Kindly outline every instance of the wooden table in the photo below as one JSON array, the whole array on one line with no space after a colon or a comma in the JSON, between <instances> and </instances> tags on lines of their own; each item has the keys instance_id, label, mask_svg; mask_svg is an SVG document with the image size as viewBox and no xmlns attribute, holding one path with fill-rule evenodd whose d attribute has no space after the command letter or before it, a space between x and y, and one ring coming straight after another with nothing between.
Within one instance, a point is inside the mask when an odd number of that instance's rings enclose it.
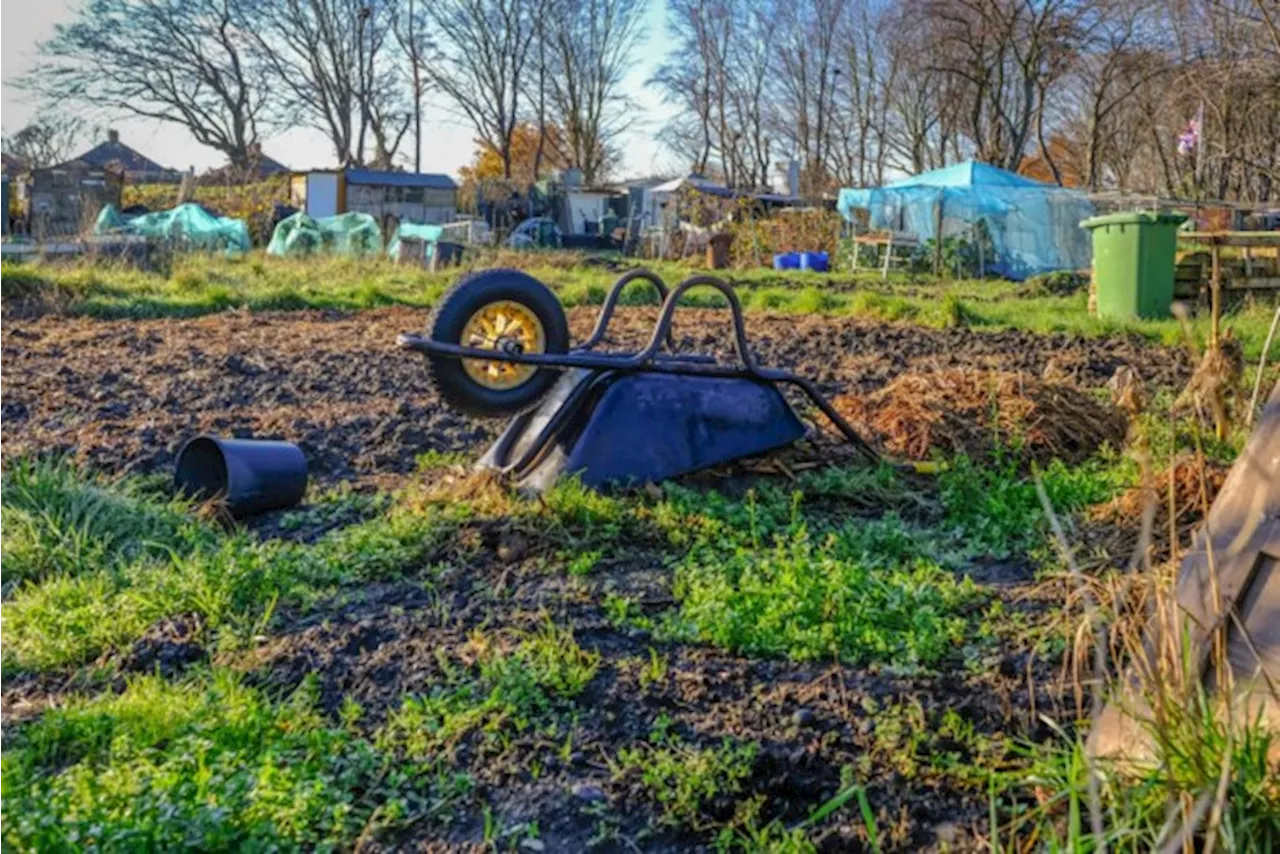
<instances>
[{"instance_id":1,"label":"wooden table","mask_svg":"<svg viewBox=\"0 0 1280 854\"><path fill-rule=\"evenodd\" d=\"M869 245L876 248L877 258L877 265L882 267L882 279L886 279L895 246L914 248L919 246L919 240L913 234L887 231L885 232L872 232L856 235L852 238L855 245L852 262L852 269L856 271L858 267L858 245ZM885 248L883 266L879 261L880 246Z\"/></svg>"}]
</instances>

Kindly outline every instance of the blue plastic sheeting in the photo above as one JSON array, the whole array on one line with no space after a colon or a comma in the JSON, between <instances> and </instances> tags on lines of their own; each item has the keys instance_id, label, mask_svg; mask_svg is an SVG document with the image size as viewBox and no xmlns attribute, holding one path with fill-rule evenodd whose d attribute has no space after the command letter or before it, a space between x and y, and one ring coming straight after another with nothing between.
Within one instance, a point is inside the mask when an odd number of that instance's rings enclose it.
<instances>
[{"instance_id":1,"label":"blue plastic sheeting","mask_svg":"<svg viewBox=\"0 0 1280 854\"><path fill-rule=\"evenodd\" d=\"M935 205L942 202L944 238L953 236L973 240L976 225L982 220L991 239L994 256L985 260L985 270L1016 281L1048 271L1088 269L1092 262L1092 249L1089 235L1077 225L1096 211L1091 201L1080 192L1042 183L981 162L967 161L870 189L841 189L836 207L847 221L854 221L854 210L867 209L869 228L913 234L922 242L935 239Z\"/></svg>"},{"instance_id":2,"label":"blue plastic sheeting","mask_svg":"<svg viewBox=\"0 0 1280 854\"><path fill-rule=\"evenodd\" d=\"M789 252L775 255L773 259L774 269L779 270L795 269L800 270L811 270L817 272L827 272L829 268L829 255L825 252Z\"/></svg>"},{"instance_id":3,"label":"blue plastic sheeting","mask_svg":"<svg viewBox=\"0 0 1280 854\"><path fill-rule=\"evenodd\" d=\"M434 253L435 246L443 233L443 227L439 225L418 224L407 222L402 222L398 226L388 245L388 256L394 259L398 257L399 249L402 238L418 239L425 243L425 256L428 260Z\"/></svg>"},{"instance_id":4,"label":"blue plastic sheeting","mask_svg":"<svg viewBox=\"0 0 1280 854\"><path fill-rule=\"evenodd\" d=\"M122 216L111 203L103 208L95 224L94 234L127 234L165 241L181 248L199 251L220 251L237 254L250 250L250 240L246 224L243 220L215 216L198 204L188 203L169 210L134 216Z\"/></svg>"}]
</instances>

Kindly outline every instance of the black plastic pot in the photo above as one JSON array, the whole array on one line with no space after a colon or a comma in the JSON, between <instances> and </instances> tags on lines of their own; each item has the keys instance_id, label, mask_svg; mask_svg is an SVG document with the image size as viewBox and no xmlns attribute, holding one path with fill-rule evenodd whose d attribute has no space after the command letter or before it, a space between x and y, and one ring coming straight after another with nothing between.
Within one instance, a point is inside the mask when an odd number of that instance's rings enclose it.
<instances>
[{"instance_id":1,"label":"black plastic pot","mask_svg":"<svg viewBox=\"0 0 1280 854\"><path fill-rule=\"evenodd\" d=\"M178 454L174 483L179 492L197 498L221 498L232 515L236 517L292 506L302 499L307 483L307 463L302 451L296 444L280 441L219 438L205 435L189 440Z\"/></svg>"}]
</instances>

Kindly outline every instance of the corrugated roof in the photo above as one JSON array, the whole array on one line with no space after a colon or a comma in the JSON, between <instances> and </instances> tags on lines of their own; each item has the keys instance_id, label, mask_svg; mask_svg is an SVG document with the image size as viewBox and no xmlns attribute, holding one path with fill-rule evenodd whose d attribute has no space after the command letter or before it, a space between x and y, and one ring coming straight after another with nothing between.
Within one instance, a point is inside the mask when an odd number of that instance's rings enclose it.
<instances>
[{"instance_id":1,"label":"corrugated roof","mask_svg":"<svg viewBox=\"0 0 1280 854\"><path fill-rule=\"evenodd\" d=\"M398 172L353 168L346 170L346 179L348 184L385 186L416 187L439 189L457 189L457 185L451 177L441 174Z\"/></svg>"}]
</instances>

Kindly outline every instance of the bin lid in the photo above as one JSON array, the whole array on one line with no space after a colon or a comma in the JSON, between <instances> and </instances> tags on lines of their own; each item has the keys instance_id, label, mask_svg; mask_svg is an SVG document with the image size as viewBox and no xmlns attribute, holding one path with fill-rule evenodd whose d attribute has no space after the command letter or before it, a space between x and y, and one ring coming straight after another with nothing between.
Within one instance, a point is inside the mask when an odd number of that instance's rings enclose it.
<instances>
[{"instance_id":1,"label":"bin lid","mask_svg":"<svg viewBox=\"0 0 1280 854\"><path fill-rule=\"evenodd\" d=\"M1125 211L1110 214L1097 216L1083 220L1078 224L1083 228L1090 229L1110 225L1179 225L1188 219L1187 215L1174 211Z\"/></svg>"}]
</instances>

